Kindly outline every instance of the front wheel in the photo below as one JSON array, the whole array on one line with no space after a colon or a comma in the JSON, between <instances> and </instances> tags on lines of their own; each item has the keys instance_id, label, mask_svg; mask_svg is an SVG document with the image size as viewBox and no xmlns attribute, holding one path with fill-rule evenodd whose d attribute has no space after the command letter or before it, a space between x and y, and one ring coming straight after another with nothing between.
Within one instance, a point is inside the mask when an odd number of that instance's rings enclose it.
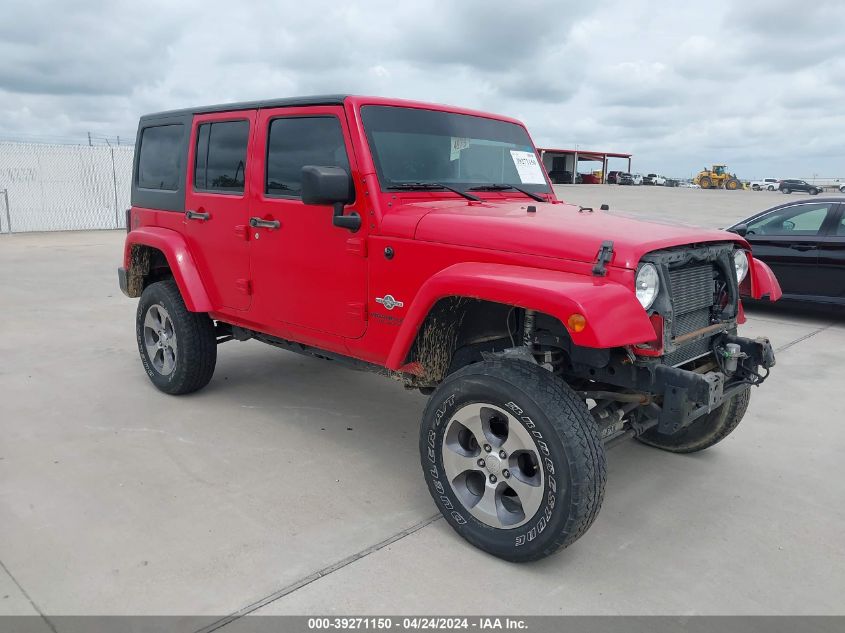
<instances>
[{"instance_id":1,"label":"front wheel","mask_svg":"<svg viewBox=\"0 0 845 633\"><path fill-rule=\"evenodd\" d=\"M426 482L438 508L456 532L476 547L514 563L540 559L576 541L595 520L602 503L606 478L605 452L587 405L567 385L541 367L526 362L494 360L469 365L449 376L434 392L423 415L420 438L421 461Z\"/></svg>"},{"instance_id":2,"label":"front wheel","mask_svg":"<svg viewBox=\"0 0 845 633\"><path fill-rule=\"evenodd\" d=\"M150 284L142 293L136 313L136 337L139 351L144 368L151 381L159 390L172 395L186 394L202 389L211 379L215 369L217 353L214 323L205 313L188 312L175 281L171 279Z\"/></svg>"},{"instance_id":3,"label":"front wheel","mask_svg":"<svg viewBox=\"0 0 845 633\"><path fill-rule=\"evenodd\" d=\"M785 194L790 194L791 192L792 191L788 188L783 188L782 191Z\"/></svg>"},{"instance_id":4,"label":"front wheel","mask_svg":"<svg viewBox=\"0 0 845 633\"><path fill-rule=\"evenodd\" d=\"M683 453L688 453L700 451L710 447L724 439L736 428L744 416L750 400L750 388L746 388L726 401L716 409L696 420L676 433L670 435L658 433L656 429L651 429L637 438L641 442L670 452Z\"/></svg>"}]
</instances>

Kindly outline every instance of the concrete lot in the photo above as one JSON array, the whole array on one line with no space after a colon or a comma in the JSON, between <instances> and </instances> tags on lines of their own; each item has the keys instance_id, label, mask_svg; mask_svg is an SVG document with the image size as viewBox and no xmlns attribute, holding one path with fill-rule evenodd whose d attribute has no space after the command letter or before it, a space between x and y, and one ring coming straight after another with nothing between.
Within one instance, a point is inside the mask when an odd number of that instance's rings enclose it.
<instances>
[{"instance_id":1,"label":"concrete lot","mask_svg":"<svg viewBox=\"0 0 845 633\"><path fill-rule=\"evenodd\" d=\"M0 614L192 614L222 616L253 605L258 613L845 614L845 544L841 538L845 515L845 405L837 397L844 381L845 317L837 312L781 306L749 309L748 335L768 335L780 352L769 383L754 392L748 415L738 430L716 448L689 457L663 453L632 441L610 451L607 495L597 523L575 546L537 564L517 566L494 559L465 544L438 516L422 480L417 451L417 429L425 398L379 376L352 372L253 342L223 345L214 381L199 394L175 399L156 392L140 368L133 332L135 302L120 295L115 278L124 235L118 231L0 236L0 562ZM781 194L582 186L560 188L562 197L583 204L602 204L719 227L787 198Z\"/></svg>"},{"instance_id":2,"label":"concrete lot","mask_svg":"<svg viewBox=\"0 0 845 633\"><path fill-rule=\"evenodd\" d=\"M608 203L612 211L621 211L633 213L640 217L677 222L700 226L724 228L755 213L779 204L811 197L803 194L785 194L778 192L740 190L740 191L690 189L645 186L592 185L556 185L555 189L559 199L599 209L602 204Z\"/></svg>"}]
</instances>

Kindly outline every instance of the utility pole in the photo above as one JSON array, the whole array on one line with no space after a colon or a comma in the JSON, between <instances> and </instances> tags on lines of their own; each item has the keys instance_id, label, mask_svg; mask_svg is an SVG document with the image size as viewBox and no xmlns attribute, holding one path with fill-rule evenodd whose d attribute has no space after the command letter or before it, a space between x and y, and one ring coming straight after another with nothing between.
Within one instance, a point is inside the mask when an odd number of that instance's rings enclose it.
<instances>
[{"instance_id":1,"label":"utility pole","mask_svg":"<svg viewBox=\"0 0 845 633\"><path fill-rule=\"evenodd\" d=\"M90 130L87 134L88 136L88 140L89 146L92 146L92 140Z\"/></svg>"}]
</instances>

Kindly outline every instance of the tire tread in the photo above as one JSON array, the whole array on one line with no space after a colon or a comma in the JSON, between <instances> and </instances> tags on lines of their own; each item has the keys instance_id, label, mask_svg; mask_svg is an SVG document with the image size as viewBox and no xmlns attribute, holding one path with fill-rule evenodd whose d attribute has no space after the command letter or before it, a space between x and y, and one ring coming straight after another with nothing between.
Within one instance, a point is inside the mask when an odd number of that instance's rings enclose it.
<instances>
[{"instance_id":1,"label":"tire tread","mask_svg":"<svg viewBox=\"0 0 845 633\"><path fill-rule=\"evenodd\" d=\"M142 319L146 304L144 295L152 296L160 293L175 327L179 328L178 336L179 360L183 360L184 364L176 369L177 375L170 382L159 384L153 381L160 390L173 395L181 395L195 392L208 384L213 376L216 366L217 344L213 321L204 313L189 312L174 279L166 279L149 285L144 291L138 310L138 319ZM139 352L144 355L141 339L138 338Z\"/></svg>"},{"instance_id":2,"label":"tire tread","mask_svg":"<svg viewBox=\"0 0 845 633\"><path fill-rule=\"evenodd\" d=\"M518 562L527 562L541 559L571 544L583 535L596 519L601 508L607 476L605 451L595 423L584 402L561 380L543 368L524 361L493 359L468 365L447 377L443 384L471 375L484 375L505 381L537 403L541 403L547 418L554 428L562 443L570 470L569 476L572 483L572 492L567 521L547 546L533 550L530 554L519 552L519 556L497 553L503 559ZM423 416L427 416L435 401L431 399Z\"/></svg>"}]
</instances>

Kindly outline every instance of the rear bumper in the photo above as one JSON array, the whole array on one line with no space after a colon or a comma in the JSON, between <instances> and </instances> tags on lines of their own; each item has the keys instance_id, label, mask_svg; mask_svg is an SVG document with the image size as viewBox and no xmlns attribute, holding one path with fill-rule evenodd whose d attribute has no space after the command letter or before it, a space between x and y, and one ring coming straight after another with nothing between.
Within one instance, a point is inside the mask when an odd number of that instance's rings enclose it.
<instances>
[{"instance_id":1,"label":"rear bumper","mask_svg":"<svg viewBox=\"0 0 845 633\"><path fill-rule=\"evenodd\" d=\"M663 365L655 367L651 392L663 395L663 402L658 421L658 432L672 434L702 416L712 411L735 395L753 384L760 384L766 378L759 373L761 367L766 370L775 365L774 351L767 338L752 339L726 335L720 342L738 344L745 356L739 364L737 370L729 375L721 370L702 373Z\"/></svg>"},{"instance_id":2,"label":"rear bumper","mask_svg":"<svg viewBox=\"0 0 845 633\"><path fill-rule=\"evenodd\" d=\"M127 272L126 268L120 267L118 270L118 278L120 290L128 297L130 296L128 290L128 285Z\"/></svg>"}]
</instances>

